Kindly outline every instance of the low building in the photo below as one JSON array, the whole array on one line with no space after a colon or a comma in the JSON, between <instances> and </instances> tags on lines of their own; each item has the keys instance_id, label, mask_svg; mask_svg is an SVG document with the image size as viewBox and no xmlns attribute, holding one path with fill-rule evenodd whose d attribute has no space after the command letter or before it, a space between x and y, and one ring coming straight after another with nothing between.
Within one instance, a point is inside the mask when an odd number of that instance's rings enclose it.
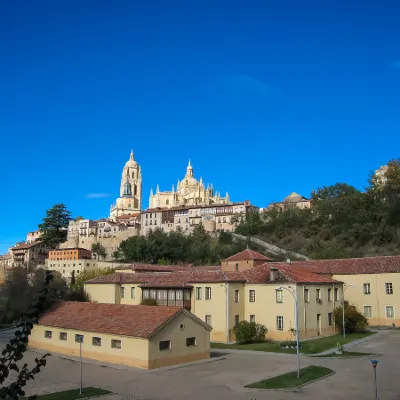
<instances>
[{"instance_id":1,"label":"low building","mask_svg":"<svg viewBox=\"0 0 400 400\"><path fill-rule=\"evenodd\" d=\"M82 339L82 356L89 359L147 369L152 369L161 367L206 359L210 357L210 327L185 309L172 307L129 306L125 305L72 302L66 302L57 304L40 318L40 324L34 326L28 347L73 356L79 356L80 348L79 343Z\"/></svg>"},{"instance_id":2,"label":"low building","mask_svg":"<svg viewBox=\"0 0 400 400\"><path fill-rule=\"evenodd\" d=\"M303 209L311 208L311 199L305 197L298 194L294 192L293 192L288 196L281 202L275 202L270 204L267 209L270 209L276 207L280 209L281 210L287 210L292 208L296 208Z\"/></svg>"},{"instance_id":3,"label":"low building","mask_svg":"<svg viewBox=\"0 0 400 400\"><path fill-rule=\"evenodd\" d=\"M76 277L84 271L96 270L98 266L97 260L92 258L92 252L89 250L81 248L63 248L49 251L49 257L46 263L45 268L49 270L59 272L63 278L69 282L73 275Z\"/></svg>"},{"instance_id":4,"label":"low building","mask_svg":"<svg viewBox=\"0 0 400 400\"><path fill-rule=\"evenodd\" d=\"M200 224L204 226L205 230L209 232L224 231L233 231L242 218L249 212L258 212L258 208L252 205L247 200L243 202L226 204L216 204L205 206L192 206L149 209L141 213L141 231L142 235L146 235L150 230L159 229L165 232L180 230L187 233L191 232L194 228Z\"/></svg>"},{"instance_id":5,"label":"low building","mask_svg":"<svg viewBox=\"0 0 400 400\"><path fill-rule=\"evenodd\" d=\"M221 261L221 265L224 270L229 271L238 271L245 270L272 260L264 255L248 248L247 249L228 258Z\"/></svg>"},{"instance_id":6,"label":"low building","mask_svg":"<svg viewBox=\"0 0 400 400\"><path fill-rule=\"evenodd\" d=\"M265 325L268 330L267 338L277 340L290 340L289 328L295 328L294 299L287 290L292 291L297 297L299 304L299 319L300 335L302 339L333 334L335 330L335 324L333 320L333 312L340 304L343 284L329 276L321 275L289 264L265 262L259 265L260 256L253 254L252 262L247 269L242 268L249 259L246 251L233 262L242 265L241 269L232 271L232 265L228 262L220 267L187 267L183 270L156 272L115 273L90 280L85 283L85 289L91 301L102 303L138 305L144 299L154 299L160 305L185 307L213 328L211 340L221 342L229 342L235 339L232 330L241 320L253 321Z\"/></svg>"},{"instance_id":7,"label":"low building","mask_svg":"<svg viewBox=\"0 0 400 400\"><path fill-rule=\"evenodd\" d=\"M300 268L305 268L320 275L324 275L345 283L345 300L356 307L368 319L370 326L400 326L400 256L380 256L373 257L346 259L322 260L314 260L294 262L293 265Z\"/></svg>"},{"instance_id":8,"label":"low building","mask_svg":"<svg viewBox=\"0 0 400 400\"><path fill-rule=\"evenodd\" d=\"M36 242L26 243L23 242L18 244L14 247L10 249L10 251L12 258L12 266L17 267L26 267L30 268L39 267L43 267L48 256L49 249L45 243L40 241L34 241Z\"/></svg>"}]
</instances>

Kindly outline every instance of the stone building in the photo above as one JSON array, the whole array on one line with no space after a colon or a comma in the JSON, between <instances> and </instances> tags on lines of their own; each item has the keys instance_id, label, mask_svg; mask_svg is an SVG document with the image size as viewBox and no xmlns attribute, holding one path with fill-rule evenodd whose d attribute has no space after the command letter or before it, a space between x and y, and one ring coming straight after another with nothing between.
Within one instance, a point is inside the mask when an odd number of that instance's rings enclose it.
<instances>
[{"instance_id":1,"label":"stone building","mask_svg":"<svg viewBox=\"0 0 400 400\"><path fill-rule=\"evenodd\" d=\"M192 206L186 206L167 208L161 208L149 209L141 213L141 234L145 235L151 230L158 228L164 232L175 231L179 229L188 233L192 231L196 225L202 224L207 232L225 231L233 231L236 225L245 214L249 212L258 212L258 207L252 206L248 200L238 203Z\"/></svg>"},{"instance_id":2,"label":"stone building","mask_svg":"<svg viewBox=\"0 0 400 400\"><path fill-rule=\"evenodd\" d=\"M142 207L142 180L141 169L139 165L135 160L133 151L131 151L130 158L126 163L123 169L122 174L120 188L120 196L110 208L110 218L114 219L119 216L125 214L130 214L140 212Z\"/></svg>"},{"instance_id":3,"label":"stone building","mask_svg":"<svg viewBox=\"0 0 400 400\"><path fill-rule=\"evenodd\" d=\"M276 207L282 210L285 210L293 208L305 209L311 207L311 199L305 197L298 194L294 192L293 192L288 196L281 202L276 202L272 203L268 206L268 210L274 207Z\"/></svg>"},{"instance_id":4,"label":"stone building","mask_svg":"<svg viewBox=\"0 0 400 400\"><path fill-rule=\"evenodd\" d=\"M10 249L10 251L12 258L12 267L36 267L44 266L50 249L46 246L44 242L38 241L30 243L26 243L22 242L18 244L14 247Z\"/></svg>"},{"instance_id":5,"label":"stone building","mask_svg":"<svg viewBox=\"0 0 400 400\"><path fill-rule=\"evenodd\" d=\"M227 204L230 202L228 193L226 193L225 197L222 197L219 192L215 192L212 184L205 186L201 177L199 181L194 178L193 169L189 160L185 175L181 182L178 179L176 190L172 184L172 191L166 191L160 192L158 184L157 186L155 195L153 194L153 190L151 189L149 201L149 208L155 208L159 207L164 208L168 208L180 206L205 205L209 205L213 204L217 205L222 204Z\"/></svg>"},{"instance_id":6,"label":"stone building","mask_svg":"<svg viewBox=\"0 0 400 400\"><path fill-rule=\"evenodd\" d=\"M41 232L39 231L32 231L27 233L26 243L30 243L34 242L40 238Z\"/></svg>"}]
</instances>

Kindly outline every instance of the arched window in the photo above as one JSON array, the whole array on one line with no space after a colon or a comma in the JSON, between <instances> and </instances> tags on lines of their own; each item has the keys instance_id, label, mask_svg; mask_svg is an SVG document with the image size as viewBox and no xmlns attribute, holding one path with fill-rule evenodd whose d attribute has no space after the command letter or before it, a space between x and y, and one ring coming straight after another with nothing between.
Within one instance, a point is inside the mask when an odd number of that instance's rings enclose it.
<instances>
[{"instance_id":1,"label":"arched window","mask_svg":"<svg viewBox=\"0 0 400 400\"><path fill-rule=\"evenodd\" d=\"M137 195L137 185L134 185L134 195Z\"/></svg>"},{"instance_id":2,"label":"arched window","mask_svg":"<svg viewBox=\"0 0 400 400\"><path fill-rule=\"evenodd\" d=\"M166 205L169 205L169 200L167 198L166 203Z\"/></svg>"}]
</instances>

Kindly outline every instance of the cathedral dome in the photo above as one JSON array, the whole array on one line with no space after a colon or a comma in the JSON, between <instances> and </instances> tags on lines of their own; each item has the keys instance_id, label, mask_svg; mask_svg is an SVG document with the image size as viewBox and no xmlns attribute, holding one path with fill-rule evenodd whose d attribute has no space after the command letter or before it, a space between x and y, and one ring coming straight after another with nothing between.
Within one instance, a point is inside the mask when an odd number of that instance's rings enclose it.
<instances>
[{"instance_id":1,"label":"cathedral dome","mask_svg":"<svg viewBox=\"0 0 400 400\"><path fill-rule=\"evenodd\" d=\"M136 168L137 168L138 165L134 158L134 154L132 149L130 155L130 159L126 162L125 167Z\"/></svg>"}]
</instances>

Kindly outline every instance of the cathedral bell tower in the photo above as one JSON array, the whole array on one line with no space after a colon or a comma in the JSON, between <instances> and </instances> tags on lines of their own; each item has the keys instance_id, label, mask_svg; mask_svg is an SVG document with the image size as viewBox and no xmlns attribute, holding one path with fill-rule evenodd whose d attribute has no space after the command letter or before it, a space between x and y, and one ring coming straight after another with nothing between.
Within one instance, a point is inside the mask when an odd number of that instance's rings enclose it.
<instances>
[{"instance_id":1,"label":"cathedral bell tower","mask_svg":"<svg viewBox=\"0 0 400 400\"><path fill-rule=\"evenodd\" d=\"M131 150L130 157L126 163L122 171L120 190L120 197L117 199L115 204L111 206L110 217L115 217L120 215L136 213L141 211L142 185L141 169L139 165L135 160L133 150Z\"/></svg>"}]
</instances>

